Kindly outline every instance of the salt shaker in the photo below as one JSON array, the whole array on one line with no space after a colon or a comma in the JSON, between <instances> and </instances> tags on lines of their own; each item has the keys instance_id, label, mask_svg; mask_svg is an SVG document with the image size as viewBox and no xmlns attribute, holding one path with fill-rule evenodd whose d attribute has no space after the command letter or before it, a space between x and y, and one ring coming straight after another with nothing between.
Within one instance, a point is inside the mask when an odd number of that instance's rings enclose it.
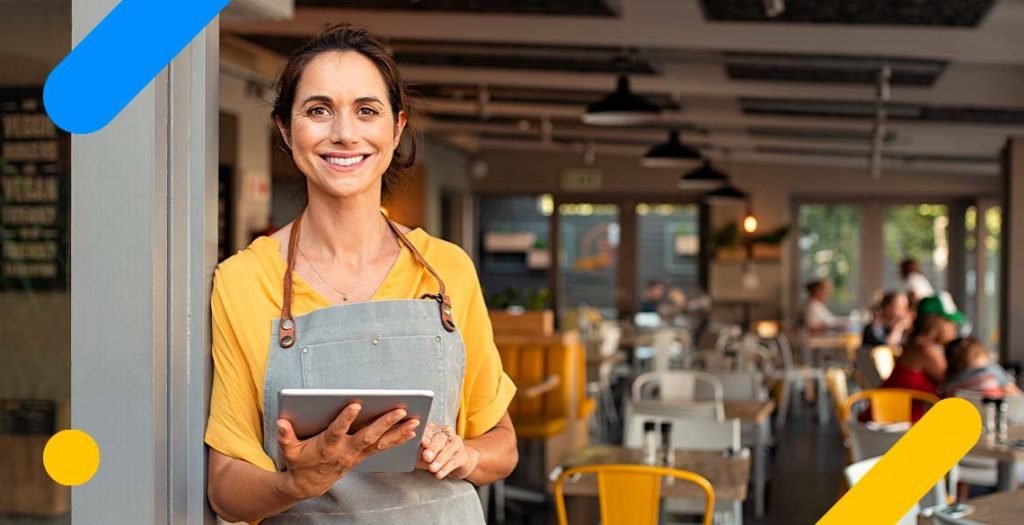
<instances>
[{"instance_id":1,"label":"salt shaker","mask_svg":"<svg viewBox=\"0 0 1024 525\"><path fill-rule=\"evenodd\" d=\"M644 458L644 463L650 465L656 465L658 461L658 438L655 421L645 421L643 426L644 434L644 444L643 448Z\"/></svg>"}]
</instances>

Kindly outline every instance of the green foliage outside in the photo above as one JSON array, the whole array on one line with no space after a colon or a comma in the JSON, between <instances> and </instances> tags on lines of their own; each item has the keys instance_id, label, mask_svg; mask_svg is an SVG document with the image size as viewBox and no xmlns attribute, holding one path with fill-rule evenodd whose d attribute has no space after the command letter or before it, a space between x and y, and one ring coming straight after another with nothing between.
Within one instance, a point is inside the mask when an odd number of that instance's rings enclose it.
<instances>
[{"instance_id":1,"label":"green foliage outside","mask_svg":"<svg viewBox=\"0 0 1024 525\"><path fill-rule=\"evenodd\" d=\"M860 211L857 206L847 205L801 205L799 211L799 232L800 264L802 279L801 286L812 280L827 278L833 283L833 291L829 307L838 312L845 312L857 306L857 285L859 278Z\"/></svg>"}]
</instances>

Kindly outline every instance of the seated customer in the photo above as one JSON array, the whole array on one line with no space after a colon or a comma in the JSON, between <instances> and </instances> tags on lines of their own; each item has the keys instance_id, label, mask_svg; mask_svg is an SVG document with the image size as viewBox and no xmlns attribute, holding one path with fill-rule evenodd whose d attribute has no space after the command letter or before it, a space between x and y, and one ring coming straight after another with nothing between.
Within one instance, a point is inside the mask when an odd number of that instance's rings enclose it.
<instances>
[{"instance_id":1,"label":"seated customer","mask_svg":"<svg viewBox=\"0 0 1024 525\"><path fill-rule=\"evenodd\" d=\"M876 312L873 320L864 330L862 340L862 346L869 349L880 345L897 346L902 345L906 333L911 327L913 323L913 317L909 309L909 303L906 294L902 292L888 292L883 297Z\"/></svg>"},{"instance_id":2,"label":"seated customer","mask_svg":"<svg viewBox=\"0 0 1024 525\"><path fill-rule=\"evenodd\" d=\"M956 325L952 320L940 314L927 314L919 312L912 331L900 357L896 361L892 373L882 384L880 388L899 388L917 390L938 396L938 385L943 381L947 367L944 348L947 343L955 338ZM926 408L915 402L910 419L915 422L923 416Z\"/></svg>"},{"instance_id":3,"label":"seated customer","mask_svg":"<svg viewBox=\"0 0 1024 525\"><path fill-rule=\"evenodd\" d=\"M832 314L826 303L831 292L831 283L827 280L817 280L807 284L808 299L803 311L802 322L804 327L810 335L816 335L845 326L843 321Z\"/></svg>"},{"instance_id":4,"label":"seated customer","mask_svg":"<svg viewBox=\"0 0 1024 525\"><path fill-rule=\"evenodd\" d=\"M1009 395L1014 396L1021 395L1021 391L1002 367L993 361L987 348L972 336L955 340L946 345L946 354L949 365L946 382L944 389L947 395L954 395L959 389L979 393L987 397L1000 398Z\"/></svg>"}]
</instances>

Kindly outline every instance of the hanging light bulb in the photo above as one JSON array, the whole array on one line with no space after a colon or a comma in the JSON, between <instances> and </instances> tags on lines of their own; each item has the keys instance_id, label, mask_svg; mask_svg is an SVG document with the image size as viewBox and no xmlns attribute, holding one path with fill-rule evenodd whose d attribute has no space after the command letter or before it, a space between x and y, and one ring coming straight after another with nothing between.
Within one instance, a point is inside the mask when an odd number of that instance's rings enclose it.
<instances>
[{"instance_id":1,"label":"hanging light bulb","mask_svg":"<svg viewBox=\"0 0 1024 525\"><path fill-rule=\"evenodd\" d=\"M752 211L748 210L743 220L743 229L746 233L751 234L756 232L758 225L758 221Z\"/></svg>"}]
</instances>

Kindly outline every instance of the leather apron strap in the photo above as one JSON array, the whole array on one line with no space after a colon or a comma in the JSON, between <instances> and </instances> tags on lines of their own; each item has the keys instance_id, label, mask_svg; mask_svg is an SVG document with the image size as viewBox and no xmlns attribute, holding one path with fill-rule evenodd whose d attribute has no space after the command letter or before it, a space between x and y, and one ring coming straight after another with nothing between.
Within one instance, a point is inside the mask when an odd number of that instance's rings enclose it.
<instances>
[{"instance_id":1,"label":"leather apron strap","mask_svg":"<svg viewBox=\"0 0 1024 525\"><path fill-rule=\"evenodd\" d=\"M303 213L293 221L290 235L287 259L287 269L284 277L283 292L283 302L279 328L279 345L283 348L291 348L295 341L295 332L296 326L291 314L291 305L293 293L293 274L296 257L297 246ZM442 327L449 332L454 332L456 328L452 315L452 307L450 299L445 290L445 284L438 274L416 248L400 230L396 224L384 215L386 221L401 243L408 248L418 263L425 267L438 282L439 290L438 294L424 294L421 299L429 298L438 302Z\"/></svg>"}]
</instances>

